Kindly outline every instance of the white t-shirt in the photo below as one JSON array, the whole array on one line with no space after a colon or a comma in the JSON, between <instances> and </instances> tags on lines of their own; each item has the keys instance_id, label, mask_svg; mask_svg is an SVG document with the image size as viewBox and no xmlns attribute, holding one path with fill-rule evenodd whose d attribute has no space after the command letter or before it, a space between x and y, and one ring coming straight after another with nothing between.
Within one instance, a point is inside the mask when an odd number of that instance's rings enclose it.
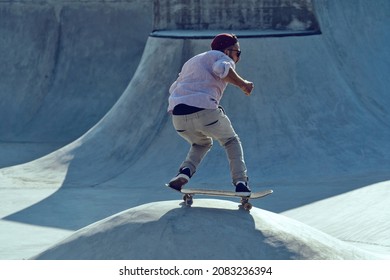
<instances>
[{"instance_id":1,"label":"white t-shirt","mask_svg":"<svg viewBox=\"0 0 390 280\"><path fill-rule=\"evenodd\" d=\"M178 78L171 86L169 90L170 95L168 101L169 101L168 112L171 112L176 105L183 104L206 109L213 109L217 108L228 83L222 80L227 76L230 68L235 69L235 64L233 60L222 52L220 51L211 50L197 55L188 60L183 66Z\"/></svg>"}]
</instances>

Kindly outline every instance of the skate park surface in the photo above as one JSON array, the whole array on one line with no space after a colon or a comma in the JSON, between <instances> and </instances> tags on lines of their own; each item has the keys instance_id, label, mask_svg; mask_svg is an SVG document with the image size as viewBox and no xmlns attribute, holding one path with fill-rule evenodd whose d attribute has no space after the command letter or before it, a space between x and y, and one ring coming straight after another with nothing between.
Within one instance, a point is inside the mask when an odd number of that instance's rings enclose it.
<instances>
[{"instance_id":1,"label":"skate park surface","mask_svg":"<svg viewBox=\"0 0 390 280\"><path fill-rule=\"evenodd\" d=\"M390 65L389 1L314 1L322 34L310 36L239 38L243 56L236 69L243 77L256 83L254 93L249 98L232 86L228 87L221 102L242 141L252 190L274 189L274 193L266 198L253 201L254 208L249 212L239 210L235 199L196 197L191 208L183 207L180 195L163 186L177 171L188 150L188 145L176 134L166 111L169 86L176 78L183 63L192 56L209 49L210 39L176 39L148 36L152 30L152 2L138 0L119 2L92 1L88 3L54 4L50 1L42 5L0 2L4 17L0 18L2 37L0 44L1 52L10 54L1 58L0 113L0 206L0 259L364 259L390 259L390 98L388 94ZM189 184L193 188L232 189L224 148L215 143ZM190 254L179 249L189 241L203 245L195 246ZM242 240L248 240L248 250L242 250Z\"/></svg>"}]
</instances>

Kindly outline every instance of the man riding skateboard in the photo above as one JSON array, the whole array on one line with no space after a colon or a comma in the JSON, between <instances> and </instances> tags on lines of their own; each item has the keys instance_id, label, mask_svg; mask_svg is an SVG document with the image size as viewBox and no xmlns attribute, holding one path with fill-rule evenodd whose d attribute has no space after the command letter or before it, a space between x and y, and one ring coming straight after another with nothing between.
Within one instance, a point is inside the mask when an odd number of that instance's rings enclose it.
<instances>
[{"instance_id":1,"label":"man riding skateboard","mask_svg":"<svg viewBox=\"0 0 390 280\"><path fill-rule=\"evenodd\" d=\"M239 62L241 52L238 40L234 34L223 33L216 36L211 43L211 50L204 52L193 57L184 64L176 81L171 85L170 90L168 111L172 114L173 125L179 135L190 144L190 149L185 160L180 164L179 173L169 181L169 186L179 192L196 171L198 166L213 144L213 139L218 141L225 150L229 161L232 182L235 187L235 191L241 195L249 196L251 191L248 185L247 169L245 164L241 142L224 110L219 104L228 83L232 84L238 87L249 97L254 87L253 83L242 78L235 70L235 66Z\"/></svg>"}]
</instances>

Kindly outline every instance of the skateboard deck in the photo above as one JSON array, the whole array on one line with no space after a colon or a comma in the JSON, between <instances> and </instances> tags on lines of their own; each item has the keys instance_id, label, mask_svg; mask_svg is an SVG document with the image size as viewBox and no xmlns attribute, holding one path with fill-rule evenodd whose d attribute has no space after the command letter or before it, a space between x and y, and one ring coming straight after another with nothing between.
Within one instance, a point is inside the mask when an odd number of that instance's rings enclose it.
<instances>
[{"instance_id":1,"label":"skateboard deck","mask_svg":"<svg viewBox=\"0 0 390 280\"><path fill-rule=\"evenodd\" d=\"M198 194L201 195L217 196L226 197L240 197L241 199L241 204L244 209L249 211L252 207L252 204L248 201L251 199L256 199L264 197L273 193L273 190L269 189L263 191L257 192L252 192L250 196L246 196L240 195L240 194L233 191L221 190L199 189L184 188L180 191L183 195L183 199L184 201L187 206L191 206L193 202L193 196ZM165 185L169 187L167 184Z\"/></svg>"},{"instance_id":2,"label":"skateboard deck","mask_svg":"<svg viewBox=\"0 0 390 280\"><path fill-rule=\"evenodd\" d=\"M244 196L237 193L233 191L219 190L199 189L194 189L186 188L181 190L181 193L186 194L191 194L193 195L197 194L214 196L231 197L241 197L241 198L245 197L251 199L255 199L263 197L268 195L272 193L274 191L270 190L267 190L259 192L252 192L250 196Z\"/></svg>"}]
</instances>

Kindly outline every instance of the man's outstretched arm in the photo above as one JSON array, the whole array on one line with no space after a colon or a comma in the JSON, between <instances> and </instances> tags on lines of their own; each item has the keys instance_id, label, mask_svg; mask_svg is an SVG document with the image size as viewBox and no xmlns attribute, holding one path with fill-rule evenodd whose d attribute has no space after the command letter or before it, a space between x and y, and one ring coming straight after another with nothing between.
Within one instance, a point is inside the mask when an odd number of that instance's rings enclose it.
<instances>
[{"instance_id":1,"label":"man's outstretched arm","mask_svg":"<svg viewBox=\"0 0 390 280\"><path fill-rule=\"evenodd\" d=\"M251 93L254 87L254 84L251 82L244 79L232 68L230 68L228 73L224 80L225 81L234 85L240 88L245 94L249 96Z\"/></svg>"}]
</instances>

